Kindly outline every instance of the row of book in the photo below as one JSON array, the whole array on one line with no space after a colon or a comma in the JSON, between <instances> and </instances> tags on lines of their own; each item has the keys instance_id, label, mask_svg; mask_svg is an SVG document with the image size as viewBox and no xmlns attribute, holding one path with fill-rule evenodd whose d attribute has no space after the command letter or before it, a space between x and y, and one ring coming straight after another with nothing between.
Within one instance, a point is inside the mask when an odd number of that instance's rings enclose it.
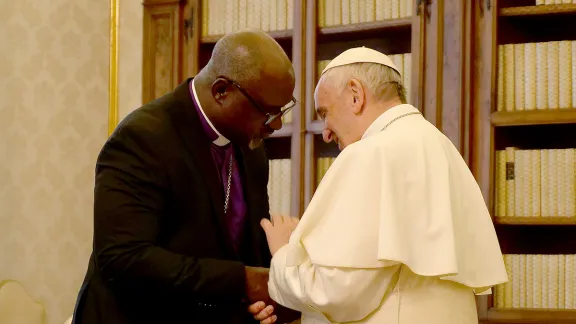
<instances>
[{"instance_id":1,"label":"row of book","mask_svg":"<svg viewBox=\"0 0 576 324\"><path fill-rule=\"evenodd\" d=\"M495 215L511 217L576 217L576 204L575 149L521 150L513 147L509 147L504 150L496 150L495 195Z\"/></svg>"},{"instance_id":2,"label":"row of book","mask_svg":"<svg viewBox=\"0 0 576 324\"><path fill-rule=\"evenodd\" d=\"M318 0L318 26L323 27L334 26L351 24L386 20L404 18L412 16L413 4L414 0Z\"/></svg>"},{"instance_id":3,"label":"row of book","mask_svg":"<svg viewBox=\"0 0 576 324\"><path fill-rule=\"evenodd\" d=\"M576 4L576 0L536 0L536 5L544 5L561 4Z\"/></svg>"},{"instance_id":4,"label":"row of book","mask_svg":"<svg viewBox=\"0 0 576 324\"><path fill-rule=\"evenodd\" d=\"M406 53L402 54L396 54L388 55L395 65L399 70L401 74L403 84L406 89L407 100L410 104L411 73L411 53ZM319 76L326 67L329 64L330 60L322 60L317 62L317 76Z\"/></svg>"},{"instance_id":5,"label":"row of book","mask_svg":"<svg viewBox=\"0 0 576 324\"><path fill-rule=\"evenodd\" d=\"M494 305L498 308L536 308L559 309L576 309L576 255L543 255L505 254L504 259L508 275L509 281L494 288Z\"/></svg>"},{"instance_id":6,"label":"row of book","mask_svg":"<svg viewBox=\"0 0 576 324\"><path fill-rule=\"evenodd\" d=\"M274 159L269 161L269 172L268 191L270 210L271 214L291 215L290 211L291 197L291 159Z\"/></svg>"},{"instance_id":7,"label":"row of book","mask_svg":"<svg viewBox=\"0 0 576 324\"><path fill-rule=\"evenodd\" d=\"M323 158L318 158L316 161L316 186L318 186L331 165L336 159L336 157L321 157Z\"/></svg>"},{"instance_id":8,"label":"row of book","mask_svg":"<svg viewBox=\"0 0 576 324\"><path fill-rule=\"evenodd\" d=\"M293 27L293 8L294 0L202 0L202 36L220 35L247 28L257 28L268 32L273 31L291 30Z\"/></svg>"},{"instance_id":9,"label":"row of book","mask_svg":"<svg viewBox=\"0 0 576 324\"><path fill-rule=\"evenodd\" d=\"M498 90L497 111L534 110L572 108L576 108L576 41L553 41L545 42L498 45Z\"/></svg>"}]
</instances>

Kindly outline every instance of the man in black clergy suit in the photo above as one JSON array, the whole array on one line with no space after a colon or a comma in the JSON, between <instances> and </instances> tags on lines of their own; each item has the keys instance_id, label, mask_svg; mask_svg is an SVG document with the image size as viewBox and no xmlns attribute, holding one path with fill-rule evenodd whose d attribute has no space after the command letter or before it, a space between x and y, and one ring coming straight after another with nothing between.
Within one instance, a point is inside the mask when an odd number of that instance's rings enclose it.
<instances>
[{"instance_id":1,"label":"man in black clergy suit","mask_svg":"<svg viewBox=\"0 0 576 324\"><path fill-rule=\"evenodd\" d=\"M281 116L297 103L292 96L295 85L294 71L289 59L276 41L263 32L254 29L226 35L216 44L209 63L195 78L187 80L170 93L143 106L125 117L105 144L97 159L95 185L93 250L84 282L80 290L74 313L74 324L211 323L257 323L247 306L259 301L273 304L268 295L267 285L270 254L260 223L261 219L270 217L267 191L268 173L268 157L261 143L264 138L282 126ZM281 307L276 306L278 323L291 321L300 316L285 309L290 318L281 318Z\"/></svg>"}]
</instances>

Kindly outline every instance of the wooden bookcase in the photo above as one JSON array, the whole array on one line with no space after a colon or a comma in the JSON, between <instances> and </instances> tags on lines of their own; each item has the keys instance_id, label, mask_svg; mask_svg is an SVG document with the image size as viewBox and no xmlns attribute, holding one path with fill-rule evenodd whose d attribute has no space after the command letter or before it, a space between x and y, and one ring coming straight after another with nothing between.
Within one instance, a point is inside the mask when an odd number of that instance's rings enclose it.
<instances>
[{"instance_id":1,"label":"wooden bookcase","mask_svg":"<svg viewBox=\"0 0 576 324\"><path fill-rule=\"evenodd\" d=\"M297 81L294 96L298 102L292 113L292 120L265 142L272 159L291 158L291 214L301 216L316 188L317 157L335 156L339 153L336 147L321 140L322 123L315 119L313 94L317 79L317 64L319 60L330 60L349 47L368 46L390 54L411 53L410 103L422 111L425 117L451 139L471 168L478 181L490 210L494 212L494 151L508 144L535 148L558 147L576 147L576 136L556 136L576 134L576 110L497 112L497 71L498 45L506 43L568 39L576 39L569 20L576 18L576 5L535 6L535 0L414 0L408 17L388 20L326 27L318 26L318 0L293 0L293 29L270 32L293 60ZM185 78L195 75L206 63L213 47L220 36L202 36L202 0L144 0L144 33L143 102L148 101L172 89ZM498 235L504 253L576 253L576 222L562 218L495 218ZM576 323L576 312L571 310L519 309L495 309L492 296L481 296L477 298L479 321L485 323Z\"/></svg>"},{"instance_id":2,"label":"wooden bookcase","mask_svg":"<svg viewBox=\"0 0 576 324\"><path fill-rule=\"evenodd\" d=\"M576 40L572 21L576 18L576 4L539 5L533 0L482 0L472 12L473 20L472 42L473 54L470 68L472 72L472 124L470 136L472 145L470 166L478 181L489 207L493 214L499 240L504 254L548 255L565 254L576 254L576 217L551 217L552 215L529 215L525 217L513 216L500 216L496 210L497 171L496 152L507 147L516 147L522 150L536 150L576 148L576 107L534 107L532 100L524 106L511 109L503 108L499 102L507 92L499 88L499 73L503 75L508 71L503 66L509 62L499 55L499 47L508 44L519 44L549 42L565 40ZM576 323L576 309L518 308L495 307L494 294L486 298L479 298L479 316L483 323Z\"/></svg>"}]
</instances>

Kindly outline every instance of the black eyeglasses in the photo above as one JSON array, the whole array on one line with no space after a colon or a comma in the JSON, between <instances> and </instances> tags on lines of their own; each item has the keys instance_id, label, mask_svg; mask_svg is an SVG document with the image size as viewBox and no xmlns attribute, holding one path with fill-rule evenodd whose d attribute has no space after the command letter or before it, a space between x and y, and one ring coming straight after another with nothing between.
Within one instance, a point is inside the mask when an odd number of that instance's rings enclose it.
<instances>
[{"instance_id":1,"label":"black eyeglasses","mask_svg":"<svg viewBox=\"0 0 576 324\"><path fill-rule=\"evenodd\" d=\"M230 84L236 87L251 103L255 107L268 117L264 125L269 125L277 119L282 117L288 112L296 105L297 101L293 96L291 101L287 104L282 107L279 113L275 114L272 114L268 112L254 99L236 82L224 76L220 76L220 78L224 79Z\"/></svg>"}]
</instances>

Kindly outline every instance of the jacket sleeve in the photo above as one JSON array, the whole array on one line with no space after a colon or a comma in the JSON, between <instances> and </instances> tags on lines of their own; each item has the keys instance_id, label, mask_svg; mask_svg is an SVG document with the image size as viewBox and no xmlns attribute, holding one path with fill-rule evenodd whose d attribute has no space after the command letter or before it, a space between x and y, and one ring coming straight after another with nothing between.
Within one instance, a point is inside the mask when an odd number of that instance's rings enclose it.
<instances>
[{"instance_id":1,"label":"jacket sleeve","mask_svg":"<svg viewBox=\"0 0 576 324\"><path fill-rule=\"evenodd\" d=\"M314 312L323 314L329 321L338 323L360 321L369 315L379 307L386 293L392 290L396 284L401 265L395 265L381 268L363 269L325 267L312 264L309 259L296 266L286 266L286 258L288 251L293 246L287 245L277 251L272 260L269 283L269 293L271 298L283 306L303 312Z\"/></svg>"},{"instance_id":2,"label":"jacket sleeve","mask_svg":"<svg viewBox=\"0 0 576 324\"><path fill-rule=\"evenodd\" d=\"M162 143L159 137L150 131L123 126L107 142L99 155L96 170L94 201L94 252L97 267L100 271L104 280L110 285L131 286L136 285L149 288L150 293L180 294L190 298L208 301L240 301L245 295L245 272L243 264L239 262L188 256L169 251L159 246L158 241L160 224L166 220L169 201L168 197L169 191L165 164L161 162Z\"/></svg>"}]
</instances>

